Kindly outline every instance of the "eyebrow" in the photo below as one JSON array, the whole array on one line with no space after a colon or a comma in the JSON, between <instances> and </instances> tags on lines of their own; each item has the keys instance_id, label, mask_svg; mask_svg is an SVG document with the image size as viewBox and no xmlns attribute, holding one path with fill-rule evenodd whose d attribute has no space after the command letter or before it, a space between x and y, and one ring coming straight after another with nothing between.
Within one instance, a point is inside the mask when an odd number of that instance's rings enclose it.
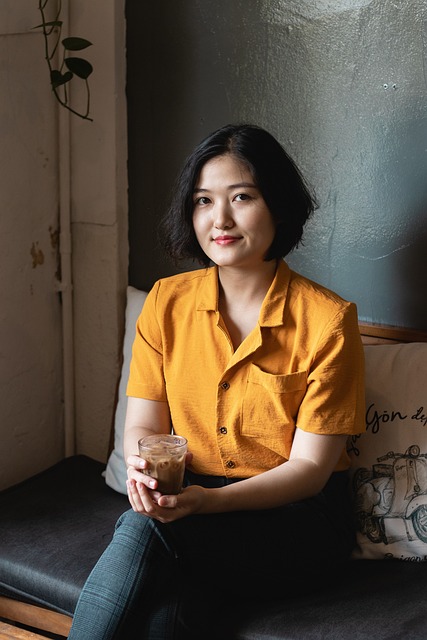
<instances>
[{"instance_id":1,"label":"eyebrow","mask_svg":"<svg viewBox=\"0 0 427 640\"><path fill-rule=\"evenodd\" d=\"M238 188L257 188L256 184L251 182L240 182L242 183L238 183L227 186L227 190L232 190ZM198 193L211 191L209 189L203 188L195 188L192 193Z\"/></svg>"}]
</instances>

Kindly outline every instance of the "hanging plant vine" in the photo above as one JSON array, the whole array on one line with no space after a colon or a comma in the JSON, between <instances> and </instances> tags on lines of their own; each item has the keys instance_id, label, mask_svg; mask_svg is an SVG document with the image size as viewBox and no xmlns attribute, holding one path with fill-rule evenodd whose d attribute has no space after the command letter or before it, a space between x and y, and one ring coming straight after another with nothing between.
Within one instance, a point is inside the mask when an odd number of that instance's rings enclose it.
<instances>
[{"instance_id":1,"label":"hanging plant vine","mask_svg":"<svg viewBox=\"0 0 427 640\"><path fill-rule=\"evenodd\" d=\"M45 46L45 57L49 70L51 86L56 99L62 106L81 118L87 120L94 120L89 116L90 110L90 90L88 79L94 69L86 59L69 54L73 52L82 51L93 44L87 40L79 37L68 37L61 40L63 20L61 20L62 0L55 0L57 7L55 18L51 20L46 19L47 8L51 0L39 0L39 9L42 19L42 23L33 29L42 28ZM70 105L69 87L71 81L76 77L84 81L86 89L86 100L85 109L79 111ZM55 68L54 62L57 52L60 63L59 68ZM62 46L62 57L58 50Z\"/></svg>"}]
</instances>

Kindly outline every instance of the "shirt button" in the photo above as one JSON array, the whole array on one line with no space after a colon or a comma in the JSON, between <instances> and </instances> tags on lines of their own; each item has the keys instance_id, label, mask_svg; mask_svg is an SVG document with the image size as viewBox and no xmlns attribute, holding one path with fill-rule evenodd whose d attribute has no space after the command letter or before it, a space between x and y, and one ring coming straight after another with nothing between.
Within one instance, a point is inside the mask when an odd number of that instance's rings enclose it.
<instances>
[{"instance_id":1,"label":"shirt button","mask_svg":"<svg viewBox=\"0 0 427 640\"><path fill-rule=\"evenodd\" d=\"M224 382L220 385L221 387L224 391L225 391L229 389L230 388L230 384L228 382Z\"/></svg>"},{"instance_id":2,"label":"shirt button","mask_svg":"<svg viewBox=\"0 0 427 640\"><path fill-rule=\"evenodd\" d=\"M222 428L221 426L219 430L221 434L227 434L227 429L224 425Z\"/></svg>"},{"instance_id":3,"label":"shirt button","mask_svg":"<svg viewBox=\"0 0 427 640\"><path fill-rule=\"evenodd\" d=\"M235 468L235 463L232 461L230 460L226 462L226 466L231 469L234 468Z\"/></svg>"}]
</instances>

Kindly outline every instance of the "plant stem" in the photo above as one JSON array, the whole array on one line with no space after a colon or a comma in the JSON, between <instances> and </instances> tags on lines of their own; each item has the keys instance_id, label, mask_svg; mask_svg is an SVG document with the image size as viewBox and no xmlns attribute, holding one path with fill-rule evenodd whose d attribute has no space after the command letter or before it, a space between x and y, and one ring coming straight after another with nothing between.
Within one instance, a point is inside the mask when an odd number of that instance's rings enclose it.
<instances>
[{"instance_id":1,"label":"plant stem","mask_svg":"<svg viewBox=\"0 0 427 640\"><path fill-rule=\"evenodd\" d=\"M86 77L85 80L86 92L87 96L86 103L86 112L83 113L71 107L69 103L69 97L65 81L63 85L56 86L52 81L52 74L53 70L52 61L57 52L61 40L62 26L62 22L60 18L62 7L62 0L58 0L56 16L52 24L46 20L45 10L48 4L49 0L39 0L39 9L42 20L42 27L44 40L45 56L49 71L53 93L60 105L77 116L85 120L94 121L89 117L90 107L90 93L89 84ZM57 35L56 40L52 51L49 50L49 37L56 31ZM65 59L65 47L64 49L61 66L59 71L61 74L64 67ZM64 98L60 96L60 86L63 86ZM74 78L73 74L67 82L69 82Z\"/></svg>"}]
</instances>

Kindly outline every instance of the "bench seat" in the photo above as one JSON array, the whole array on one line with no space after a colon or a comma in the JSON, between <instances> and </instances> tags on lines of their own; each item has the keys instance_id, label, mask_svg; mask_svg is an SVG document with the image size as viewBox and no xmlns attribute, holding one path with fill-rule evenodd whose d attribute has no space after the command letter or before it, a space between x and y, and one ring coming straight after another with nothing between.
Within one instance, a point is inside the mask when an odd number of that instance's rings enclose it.
<instances>
[{"instance_id":1,"label":"bench seat","mask_svg":"<svg viewBox=\"0 0 427 640\"><path fill-rule=\"evenodd\" d=\"M104 465L84 456L73 456L36 476L0 493L1 528L0 533L0 595L47 608L52 611L72 616L81 589L90 571L111 539L115 521L128 506L127 497L107 487L102 474ZM302 597L287 598L266 604L234 606L225 618L218 617L221 627L218 631L222 640L270 640L274 639L299 640L337 639L350 638L354 640L405 638L424 640L427 636L427 565L422 562L351 560L337 581L321 590ZM5 615L2 611L0 597L0 617Z\"/></svg>"},{"instance_id":2,"label":"bench seat","mask_svg":"<svg viewBox=\"0 0 427 640\"><path fill-rule=\"evenodd\" d=\"M107 486L102 475L105 465L85 456L72 456L39 474L0 493L1 524L0 529L0 594L72 616L81 589L90 571L110 541L117 518L128 506L127 497L116 492Z\"/></svg>"}]
</instances>

